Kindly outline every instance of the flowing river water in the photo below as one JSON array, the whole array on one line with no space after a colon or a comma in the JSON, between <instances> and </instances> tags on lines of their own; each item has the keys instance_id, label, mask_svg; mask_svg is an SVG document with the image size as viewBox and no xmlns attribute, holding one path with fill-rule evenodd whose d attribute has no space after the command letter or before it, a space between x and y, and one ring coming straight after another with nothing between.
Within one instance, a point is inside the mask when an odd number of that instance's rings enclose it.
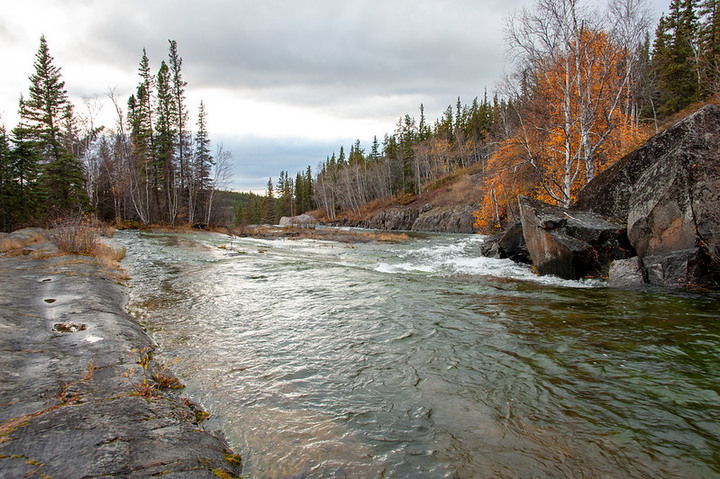
<instances>
[{"instance_id":1,"label":"flowing river water","mask_svg":"<svg viewBox=\"0 0 720 479\"><path fill-rule=\"evenodd\" d=\"M609 289L601 282L574 282L535 277L527 267L478 256L482 237L467 235L424 235L400 244L241 239L215 234L171 234L122 231L114 239L128 249L123 265L132 276L128 309L140 319L160 345L160 355L166 362L179 358L173 368L187 385L187 392L210 412L244 462L244 475L249 478L324 477L474 478L579 477L697 478L720 477L720 299L669 292L638 292Z\"/></svg>"}]
</instances>

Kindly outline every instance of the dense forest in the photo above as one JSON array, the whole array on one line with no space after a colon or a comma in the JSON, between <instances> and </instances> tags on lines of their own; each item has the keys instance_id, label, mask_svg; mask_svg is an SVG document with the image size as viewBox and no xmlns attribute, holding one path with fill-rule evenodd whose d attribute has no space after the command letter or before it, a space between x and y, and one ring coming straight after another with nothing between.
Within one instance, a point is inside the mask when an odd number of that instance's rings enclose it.
<instances>
[{"instance_id":1,"label":"dense forest","mask_svg":"<svg viewBox=\"0 0 720 479\"><path fill-rule=\"evenodd\" d=\"M457 97L440 118L429 122L421 104L418 118L407 113L399 118L394 131L364 147L359 140L319 161L314 173L310 165L293 175L284 170L276 182L269 178L265 195L245 193L222 196L235 199L233 220L236 224L275 223L279 218L317 209L329 222L343 216L358 216L371 204L405 203L469 167L482 172L477 187L484 198L477 205L477 227L487 231L514 219L518 194L568 206L585 183L654 133L672 116L703 101L717 101L720 96L720 23L717 0L672 0L667 11L653 27L643 0L611 0L601 13L575 0L538 0L530 7L519 10L506 21L506 42L514 62L496 90L465 104ZM176 41L169 41L169 54L154 74L144 49L139 64L139 85L125 103L109 92L117 113L114 129L95 125L93 100L87 100L80 115L69 101L62 77L42 36L27 96L19 97L20 123L10 131L0 124L0 228L4 231L32 224L48 225L57 219L89 212L102 221L145 224L200 225L230 221L226 213L213 207L229 175L230 155L220 144L212 148L202 102L192 121L186 103L186 87Z\"/></svg>"}]
</instances>

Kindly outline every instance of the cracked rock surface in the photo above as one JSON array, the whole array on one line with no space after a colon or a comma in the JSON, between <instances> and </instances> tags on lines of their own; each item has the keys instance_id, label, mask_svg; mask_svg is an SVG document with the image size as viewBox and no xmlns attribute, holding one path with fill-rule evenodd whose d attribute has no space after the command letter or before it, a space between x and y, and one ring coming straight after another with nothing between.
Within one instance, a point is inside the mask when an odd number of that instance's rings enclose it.
<instances>
[{"instance_id":1,"label":"cracked rock surface","mask_svg":"<svg viewBox=\"0 0 720 479\"><path fill-rule=\"evenodd\" d=\"M76 256L58 256L42 259L25 256L0 257L0 444L0 477L147 477L156 475L169 478L238 477L239 462L222 438L205 431L196 418L195 411L175 394L154 388L148 398L137 393L137 386L144 377L133 350L152 350L152 341L124 309L125 293L109 273L92 258Z\"/></svg>"}]
</instances>

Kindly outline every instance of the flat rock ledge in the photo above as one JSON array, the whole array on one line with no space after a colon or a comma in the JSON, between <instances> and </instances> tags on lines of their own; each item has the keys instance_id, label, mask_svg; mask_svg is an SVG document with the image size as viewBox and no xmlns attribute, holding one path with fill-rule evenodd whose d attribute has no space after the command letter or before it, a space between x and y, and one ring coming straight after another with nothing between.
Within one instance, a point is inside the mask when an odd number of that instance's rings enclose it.
<instances>
[{"instance_id":1,"label":"flat rock ledge","mask_svg":"<svg viewBox=\"0 0 720 479\"><path fill-rule=\"evenodd\" d=\"M0 255L0 423L0 477L87 478L125 477L202 478L239 478L240 462L219 432L212 434L203 429L200 411L176 392L154 388L149 398L137 393L147 376L137 359L153 349L152 340L124 309L125 292L111 271L92 258L77 256L56 256L40 259L31 255ZM149 361L149 375L158 370L154 361Z\"/></svg>"}]
</instances>

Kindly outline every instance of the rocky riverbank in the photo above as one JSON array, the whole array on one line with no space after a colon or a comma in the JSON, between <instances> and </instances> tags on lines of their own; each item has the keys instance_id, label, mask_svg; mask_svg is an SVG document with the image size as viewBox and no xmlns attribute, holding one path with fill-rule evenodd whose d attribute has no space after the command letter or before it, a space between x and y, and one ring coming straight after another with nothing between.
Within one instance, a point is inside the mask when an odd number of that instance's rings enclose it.
<instances>
[{"instance_id":1,"label":"rocky riverbank","mask_svg":"<svg viewBox=\"0 0 720 479\"><path fill-rule=\"evenodd\" d=\"M0 363L0 477L149 477L196 478L239 477L240 461L219 434L205 431L201 423L204 413L181 395L179 383L168 368L152 359L153 343L140 325L124 311L125 293L120 283L120 272L89 256L57 256L57 250L35 231L24 235L4 236L6 252L0 256Z\"/></svg>"},{"instance_id":2,"label":"rocky riverbank","mask_svg":"<svg viewBox=\"0 0 720 479\"><path fill-rule=\"evenodd\" d=\"M607 277L611 286L628 287L657 286L719 288L720 284L720 107L710 104L657 135L593 179L579 194L578 199L568 210L525 198L519 200L520 221L484 249L487 256L512 257L502 243L510 244L517 250L517 224L521 225L523 245L539 274L553 274L570 280L591 276Z\"/></svg>"}]
</instances>

